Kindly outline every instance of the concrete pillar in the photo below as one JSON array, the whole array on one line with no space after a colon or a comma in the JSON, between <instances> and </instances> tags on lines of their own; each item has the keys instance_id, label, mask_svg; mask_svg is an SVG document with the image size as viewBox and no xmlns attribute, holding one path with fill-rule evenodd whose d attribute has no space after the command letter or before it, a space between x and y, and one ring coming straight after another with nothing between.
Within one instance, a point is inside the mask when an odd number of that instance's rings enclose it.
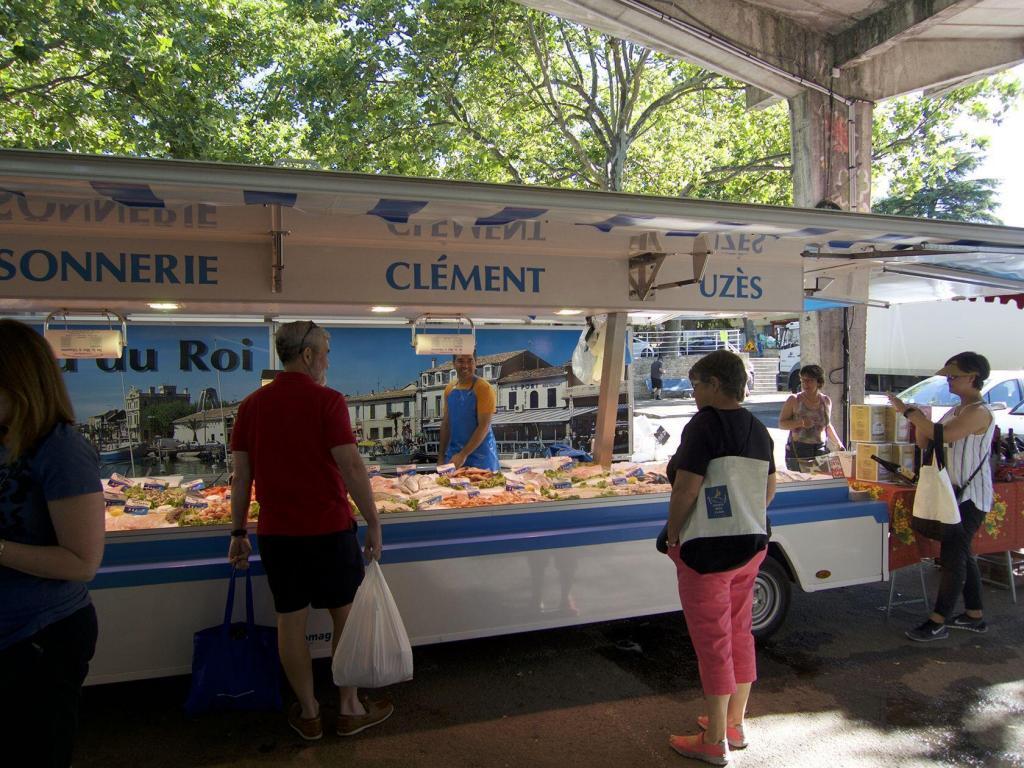
<instances>
[{"instance_id":1,"label":"concrete pillar","mask_svg":"<svg viewBox=\"0 0 1024 768\"><path fill-rule=\"evenodd\" d=\"M852 108L823 94L808 91L789 100L791 128L794 192L794 205L798 207L835 207L867 213L870 209L872 105L859 102ZM845 439L847 431L848 404L863 402L865 373L866 307L856 306L846 310L838 309L803 314L801 318L801 365L819 364L826 372L825 391L833 401L833 422L839 435ZM844 381L844 316L849 360Z\"/></svg>"}]
</instances>

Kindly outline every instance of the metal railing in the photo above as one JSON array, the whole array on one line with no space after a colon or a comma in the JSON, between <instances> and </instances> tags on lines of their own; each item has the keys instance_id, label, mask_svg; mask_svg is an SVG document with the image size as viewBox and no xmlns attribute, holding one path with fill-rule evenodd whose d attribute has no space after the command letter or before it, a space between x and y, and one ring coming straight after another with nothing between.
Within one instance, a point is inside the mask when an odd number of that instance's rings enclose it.
<instances>
[{"instance_id":1,"label":"metal railing","mask_svg":"<svg viewBox=\"0 0 1024 768\"><path fill-rule=\"evenodd\" d=\"M633 355L640 357L652 357L658 354L665 356L677 356L707 353L719 349L727 349L737 352L744 350L745 338L743 332L737 328L725 330L681 330L677 331L657 330L633 330Z\"/></svg>"}]
</instances>

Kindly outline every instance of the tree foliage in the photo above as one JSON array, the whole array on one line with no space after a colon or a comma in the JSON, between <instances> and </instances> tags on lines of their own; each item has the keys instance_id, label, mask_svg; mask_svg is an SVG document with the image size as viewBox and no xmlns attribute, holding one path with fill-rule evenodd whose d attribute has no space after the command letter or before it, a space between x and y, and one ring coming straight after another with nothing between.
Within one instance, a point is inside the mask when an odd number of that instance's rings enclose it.
<instances>
[{"instance_id":1,"label":"tree foliage","mask_svg":"<svg viewBox=\"0 0 1024 768\"><path fill-rule=\"evenodd\" d=\"M0 9L0 146L269 164L281 158L311 159L323 168L687 196L777 204L792 202L789 116L784 102L760 111L747 110L742 85L720 75L524 7L509 0L171 0L23 0ZM938 98L902 98L877 107L874 124L875 176L888 195L881 208L984 220L993 203L993 188L968 177L986 144L973 124L996 122L1020 97L1020 84L1003 77L978 82Z\"/></svg>"},{"instance_id":2,"label":"tree foliage","mask_svg":"<svg viewBox=\"0 0 1024 768\"><path fill-rule=\"evenodd\" d=\"M970 178L970 174L980 166L989 141L985 133L986 126L999 124L1009 111L1019 106L1022 94L1021 82L1005 74L976 82L934 98L915 95L891 100L876 108L873 132L873 177L876 191L885 190L884 195L872 207L876 212L991 223L999 223L992 212L996 206L997 180Z\"/></svg>"}]
</instances>

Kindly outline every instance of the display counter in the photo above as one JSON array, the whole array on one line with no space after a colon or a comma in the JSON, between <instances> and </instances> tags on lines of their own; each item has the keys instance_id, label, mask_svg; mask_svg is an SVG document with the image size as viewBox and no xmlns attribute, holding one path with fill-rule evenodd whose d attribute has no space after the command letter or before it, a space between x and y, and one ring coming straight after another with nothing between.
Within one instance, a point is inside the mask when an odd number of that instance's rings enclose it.
<instances>
[{"instance_id":1,"label":"display counter","mask_svg":"<svg viewBox=\"0 0 1024 768\"><path fill-rule=\"evenodd\" d=\"M382 475L374 464L369 467L371 485L378 510L382 515L407 515L413 512L443 512L512 505L530 505L553 501L585 501L594 499L668 494L671 490L666 474L666 462L615 463L608 470L594 464L576 464L571 458L556 458L510 461L497 472L470 468L427 471L412 464L392 475ZM182 529L230 524L230 487L225 485L206 486L202 478L172 477L128 478L115 474L104 481L107 532L160 529ZM828 482L830 477L782 470L777 472L778 484ZM250 505L249 521L258 520L259 504L254 500Z\"/></svg>"},{"instance_id":2,"label":"display counter","mask_svg":"<svg viewBox=\"0 0 1024 768\"><path fill-rule=\"evenodd\" d=\"M654 614L680 610L673 563L655 550L654 541L666 518L670 487L662 484L663 490L637 495L539 500L527 503L382 513L384 571L414 645ZM101 635L88 681L110 682L187 673L190 668L193 632L220 622L229 571L226 559L230 524L117 531L108 534L104 560L90 589L100 617ZM776 629L785 617L790 580L809 591L882 580L886 574L884 555L888 524L885 505L874 501L850 501L845 480L783 482L768 512L773 530L768 569L755 601L755 628L761 631ZM260 564L258 536L253 536L257 621L274 624L273 607ZM331 631L326 612L313 611L307 632L315 656L329 654Z\"/></svg>"},{"instance_id":3,"label":"display counter","mask_svg":"<svg viewBox=\"0 0 1024 768\"><path fill-rule=\"evenodd\" d=\"M894 570L916 563L923 558L938 557L940 543L917 535L910 526L915 492L914 488L895 484L854 481L852 487L869 489L874 497L886 503L890 519L889 550L889 569ZM995 502L973 542L973 549L976 554L988 554L1024 548L1024 479L1012 482L994 482Z\"/></svg>"}]
</instances>

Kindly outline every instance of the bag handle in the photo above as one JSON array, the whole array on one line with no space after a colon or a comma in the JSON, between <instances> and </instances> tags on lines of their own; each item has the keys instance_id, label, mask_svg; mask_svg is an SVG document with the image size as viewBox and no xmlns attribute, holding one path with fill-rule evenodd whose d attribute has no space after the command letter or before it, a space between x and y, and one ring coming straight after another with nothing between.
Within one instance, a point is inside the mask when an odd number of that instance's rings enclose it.
<instances>
[{"instance_id":1,"label":"bag handle","mask_svg":"<svg viewBox=\"0 0 1024 768\"><path fill-rule=\"evenodd\" d=\"M933 423L933 438L929 441L922 459L922 464L934 464L939 471L947 467L945 452L945 447L943 441L943 425L940 423Z\"/></svg>"},{"instance_id":2,"label":"bag handle","mask_svg":"<svg viewBox=\"0 0 1024 768\"><path fill-rule=\"evenodd\" d=\"M222 627L226 633L232 622L235 593L235 578L239 573L239 569L233 567L229 581L229 585ZM246 588L246 624L251 627L254 625L254 607L253 590L250 570L245 568Z\"/></svg>"}]
</instances>

